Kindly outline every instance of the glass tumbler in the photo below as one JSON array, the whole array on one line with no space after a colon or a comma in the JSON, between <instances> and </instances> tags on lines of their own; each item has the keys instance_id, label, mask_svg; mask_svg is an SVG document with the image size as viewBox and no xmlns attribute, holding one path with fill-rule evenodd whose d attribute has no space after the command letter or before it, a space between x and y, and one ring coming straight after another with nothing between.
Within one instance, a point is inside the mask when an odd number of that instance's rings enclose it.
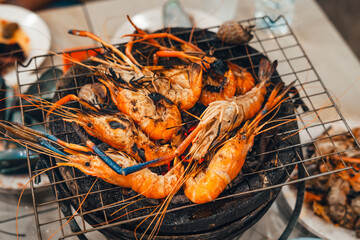
<instances>
[{"instance_id":1,"label":"glass tumbler","mask_svg":"<svg viewBox=\"0 0 360 240\"><path fill-rule=\"evenodd\" d=\"M282 15L286 18L286 21L290 24L292 23L295 6L295 0L255 0L255 17L260 17L267 16L274 20L279 16ZM281 33L287 33L288 30L286 25L285 22L277 22L273 23L273 22L267 19L264 20L267 22L263 23L267 26L262 26L260 27L264 27L268 26Z\"/></svg>"}]
</instances>

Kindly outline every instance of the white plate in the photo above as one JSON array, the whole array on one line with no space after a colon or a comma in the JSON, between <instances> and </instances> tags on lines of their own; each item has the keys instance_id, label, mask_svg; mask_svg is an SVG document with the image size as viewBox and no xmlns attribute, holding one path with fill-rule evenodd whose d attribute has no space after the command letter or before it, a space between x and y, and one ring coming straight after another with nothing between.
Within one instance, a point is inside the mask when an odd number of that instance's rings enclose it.
<instances>
[{"instance_id":1,"label":"white plate","mask_svg":"<svg viewBox=\"0 0 360 240\"><path fill-rule=\"evenodd\" d=\"M140 28L147 31L152 32L164 28L162 16L162 8L154 8L140 13L134 16L130 16L133 22ZM196 27L201 28L205 28L219 25L222 24L220 20L203 11L194 9L186 9L185 7L185 11L193 18L195 23L196 23ZM120 43L129 41L126 39L122 38L123 35L133 33L134 29L130 23L127 21L119 27L116 31L111 41L112 44ZM176 25L172 26L176 28Z\"/></svg>"},{"instance_id":2,"label":"white plate","mask_svg":"<svg viewBox=\"0 0 360 240\"><path fill-rule=\"evenodd\" d=\"M20 194L25 186L27 186L26 187L23 194L27 195L27 194L31 193L31 191L30 184L27 184L29 180L29 176L28 174L24 174L8 175L0 174L0 194ZM37 189L43 191L49 189L43 186L46 185L50 183L49 179L48 179L47 175L43 174L41 176L41 181L38 185L34 185Z\"/></svg>"},{"instance_id":3,"label":"white plate","mask_svg":"<svg viewBox=\"0 0 360 240\"><path fill-rule=\"evenodd\" d=\"M339 240L352 239L356 239L356 234L355 230L349 230L345 228L337 226L333 224L327 222L320 217L316 215L313 211L304 204L300 214L298 222L308 230L314 234L322 239L327 240ZM281 191L281 195L278 202L279 204L283 204L289 211L292 211L296 201L296 190L288 186L284 186ZM283 199L285 201L280 201Z\"/></svg>"},{"instance_id":4,"label":"white plate","mask_svg":"<svg viewBox=\"0 0 360 240\"><path fill-rule=\"evenodd\" d=\"M47 54L50 48L51 44L51 35L48 27L46 23L36 14L24 8L16 6L4 4L0 4L0 18L4 19L9 21L18 23L22 29L28 36L30 40L30 51L28 57L23 64L27 64L31 59L31 58L36 56L41 55ZM15 68L9 72L3 76L6 82L9 86L13 86L17 84L17 80ZM31 72L21 75L22 84L32 82L36 79ZM38 58L35 66L35 61L31 61L27 69L34 69L37 64L38 68L46 58Z\"/></svg>"},{"instance_id":5,"label":"white plate","mask_svg":"<svg viewBox=\"0 0 360 240\"><path fill-rule=\"evenodd\" d=\"M356 231L337 226L326 221L322 218L317 215L304 203L300 214L298 222L308 230L319 237L323 239L330 240L335 240L356 239ZM296 200L296 190L288 185L283 187L279 199L278 203L286 209L292 213ZM326 128L331 126L333 130L331 133L331 135L339 134L347 131L343 123L335 123L327 125L326 124ZM355 120L348 119L347 124L348 122L350 128L360 127L359 122ZM324 132L320 131L318 132L312 131L313 136L319 136Z\"/></svg>"}]
</instances>

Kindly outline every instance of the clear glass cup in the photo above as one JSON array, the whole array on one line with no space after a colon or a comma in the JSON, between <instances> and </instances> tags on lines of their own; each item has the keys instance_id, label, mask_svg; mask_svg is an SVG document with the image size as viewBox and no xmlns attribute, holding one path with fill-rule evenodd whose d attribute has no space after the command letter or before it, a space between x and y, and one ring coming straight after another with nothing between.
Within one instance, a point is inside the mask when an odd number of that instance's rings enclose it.
<instances>
[{"instance_id":1,"label":"clear glass cup","mask_svg":"<svg viewBox=\"0 0 360 240\"><path fill-rule=\"evenodd\" d=\"M290 24L292 23L295 6L295 0L255 0L255 17L260 17L267 16L274 20L279 16L282 15L286 18L286 21ZM280 33L287 33L288 29L284 22L276 22L274 23L265 19L266 22L264 24L267 26L273 27L275 31L277 31Z\"/></svg>"}]
</instances>

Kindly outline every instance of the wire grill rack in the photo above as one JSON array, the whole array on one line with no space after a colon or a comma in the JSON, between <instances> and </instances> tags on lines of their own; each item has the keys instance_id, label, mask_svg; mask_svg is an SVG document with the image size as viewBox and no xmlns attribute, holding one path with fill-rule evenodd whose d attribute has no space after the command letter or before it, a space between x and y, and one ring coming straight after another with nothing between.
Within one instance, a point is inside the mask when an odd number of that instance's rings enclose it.
<instances>
[{"instance_id":1,"label":"wire grill rack","mask_svg":"<svg viewBox=\"0 0 360 240\"><path fill-rule=\"evenodd\" d=\"M359 145L350 129L304 51L283 16L273 21L267 17L246 20L239 22L246 26L253 25L257 26L253 30L254 36L249 45L261 53L250 53L250 58L262 53L271 60L277 59L279 64L277 69L280 79L288 84L296 79L295 87L300 91L296 100L303 102L305 107L297 109L295 114L286 118L297 118L300 130L294 130L289 134L299 134L301 142L286 149L274 149L278 152L291 149L296 152L297 158L295 162L284 164L279 164L270 169L260 170L264 172L270 172L277 168L285 169L288 179L285 183L277 184L269 184L264 187L249 186L249 190L225 197L231 197L274 188L290 184L349 169L356 170L353 166L347 164L342 158L344 153L359 151ZM55 181L48 184L38 185L31 181L32 196L39 239L43 239L45 232L51 228L60 229L56 236L63 239L83 234L129 222L132 220L113 223L107 222L103 225L91 227L84 220L85 215L92 212L82 208L76 213L74 218L81 228L70 230L69 226L61 227L69 218L62 215L63 202L70 199L60 198L55 190L55 199L42 198L40 193L50 186L56 189L58 184L72 179L60 181ZM54 85L61 79L55 74L55 70L74 63L63 63L57 54L50 54L35 57L31 60L35 67L17 65L17 73L20 93L25 93L30 86L38 90L33 95L43 98L56 93L55 89L49 90L47 86ZM332 152L316 156L308 153L309 148L317 149L317 142L326 141L334 148ZM355 139L355 145L349 149L339 149L334 139L343 135L350 136ZM21 107L23 122L29 126L41 126L48 132L48 122L44 121L27 124L25 116L33 111L39 111L31 108ZM333 169L328 166L327 157L337 155L342 160L342 169ZM299 179L287 169L293 167L297 164L301 164L305 170L305 178ZM53 206L57 212L50 218L43 219L40 212ZM311 168L317 162L322 162L326 167L322 173L314 173ZM237 60L241 58L248 58L249 56L233 56L232 47L226 46L229 53L229 60ZM332 133L326 130L333 124L345 130L340 133ZM28 76L28 72L32 72L36 83L26 83L22 76ZM79 193L71 198L81 203L86 194ZM54 72L53 77L43 80L39 77L45 72ZM95 186L90 194L99 194L102 202L102 195L105 190L100 190ZM37 174L42 170L32 170L28 158L30 178ZM39 67L37 63L42 58L46 58L46 64ZM172 209L169 211L180 211L184 208L190 207L195 204ZM244 172L243 178L250 176L259 172ZM64 53L71 56L81 50L77 50ZM101 203L103 208L97 211L104 211L110 208ZM218 27L212 27L206 30L217 32ZM42 111L37 113L45 119L46 112ZM90 53L94 49L83 49ZM20 99L21 106L27 104ZM78 91L81 86L77 86L73 89ZM52 171L53 179L57 178ZM263 155L270 154L266 151Z\"/></svg>"}]
</instances>

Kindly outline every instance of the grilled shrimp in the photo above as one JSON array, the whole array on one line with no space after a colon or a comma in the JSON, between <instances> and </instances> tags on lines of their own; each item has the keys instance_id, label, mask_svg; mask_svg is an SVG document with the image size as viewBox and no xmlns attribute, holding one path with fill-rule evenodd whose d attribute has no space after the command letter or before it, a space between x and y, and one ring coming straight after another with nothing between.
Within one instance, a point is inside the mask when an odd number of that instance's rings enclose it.
<instances>
[{"instance_id":1,"label":"grilled shrimp","mask_svg":"<svg viewBox=\"0 0 360 240\"><path fill-rule=\"evenodd\" d=\"M267 113L265 112L273 106L271 105L278 103L294 84L294 82L288 86L278 95L279 92L283 86L282 82L277 85L271 93L268 101L262 111L261 107L266 94L266 84L275 70L277 64L276 60L272 65L267 59L262 59L260 63L259 74L260 83L249 92L244 95L234 97L233 99L212 102L201 116L199 124L177 148L173 153L148 162L135 167L128 172L132 172L154 165L159 165L168 162L184 153L188 146L192 143L191 147L187 154L190 159L197 160L201 160L208 152L211 147L215 146L226 136L228 132L239 126L243 122L253 117L261 110L262 113Z\"/></svg>"},{"instance_id":2,"label":"grilled shrimp","mask_svg":"<svg viewBox=\"0 0 360 240\"><path fill-rule=\"evenodd\" d=\"M115 83L109 80L105 81L106 80L99 79L109 90L112 100L120 111L130 116L139 127L148 135L150 139L157 140L163 140L166 142L172 138L177 131L177 129L182 123L180 112L176 105L160 94L156 93L150 93L146 90L140 89L136 91L119 87L115 85Z\"/></svg>"},{"instance_id":3,"label":"grilled shrimp","mask_svg":"<svg viewBox=\"0 0 360 240\"><path fill-rule=\"evenodd\" d=\"M172 169L164 175L159 175L153 172L148 169L144 169L135 173L125 176L117 174L97 156L77 153L77 154L66 156L67 162L57 164L61 166L71 166L79 169L85 174L98 177L107 182L115 185L132 189L145 197L159 199L164 198L171 194L175 194L180 189L183 176L183 167L180 163L176 163ZM119 153L117 154L108 154L118 165L124 168L137 164L137 162L124 154Z\"/></svg>"},{"instance_id":4,"label":"grilled shrimp","mask_svg":"<svg viewBox=\"0 0 360 240\"><path fill-rule=\"evenodd\" d=\"M161 51L156 52L155 57L176 57L188 62L196 63L202 67L205 74L208 72L214 72L222 75L229 69L224 70L224 68L230 68L234 74L236 79L236 94L243 94L250 90L255 84L255 80L249 72L237 65L228 61L225 62L207 54L193 44L185 41L171 34L165 33L148 34L133 23L129 17L128 19L130 22L137 31L137 34L128 34L123 36L140 37L141 39L129 41L126 48L126 55L130 58L136 61L132 55L131 52L134 43L144 41L148 41L152 45L159 49ZM164 46L158 43L154 38L169 38L180 43L181 52ZM224 100L225 98L234 96L235 92L231 92L231 86L225 94L223 90L217 100ZM204 77L203 86L210 85L207 81L208 77ZM206 94L202 97L205 103L209 101ZM214 95L220 91L214 91L213 94ZM221 95L223 99L219 99ZM158 63L155 58L155 63ZM225 87L224 84L221 86Z\"/></svg>"},{"instance_id":5,"label":"grilled shrimp","mask_svg":"<svg viewBox=\"0 0 360 240\"><path fill-rule=\"evenodd\" d=\"M126 168L137 164L136 160L121 152L115 152L113 151L105 153L100 150L98 153L102 155L95 156L84 152L93 152L87 143L87 147L75 144L71 144L62 141L54 136L47 133L37 131L17 123L6 123L0 122L0 133L8 138L5 139L11 141L24 145L26 145L32 150L58 158L58 166L72 166L77 168L86 174L98 177L112 184L132 189L142 195L149 198L164 198L171 194L175 194L181 186L182 182L184 169L181 163L177 160L174 161L174 166L164 175L159 175L147 169L125 176L117 173L106 163L102 157L106 156L120 168ZM56 148L47 141L49 140L64 148L60 149ZM61 159L65 162L60 162Z\"/></svg>"},{"instance_id":6,"label":"grilled shrimp","mask_svg":"<svg viewBox=\"0 0 360 240\"><path fill-rule=\"evenodd\" d=\"M198 126L198 132L194 138L193 144L189 151L189 155L193 156L195 160L199 160L204 157L210 147L218 141L222 137L226 135L226 133L239 126L243 122L255 116L260 110L264 101L265 96L267 92L266 88L266 84L275 70L278 62L274 62L271 66L269 60L261 59L259 71L259 77L260 83L250 91L244 95L236 96L226 101L216 101L210 104L203 114L200 122ZM282 85L278 85L275 90L279 91Z\"/></svg>"},{"instance_id":7,"label":"grilled shrimp","mask_svg":"<svg viewBox=\"0 0 360 240\"><path fill-rule=\"evenodd\" d=\"M202 70L199 65L193 63L186 67L182 66L174 66L169 69L164 69L156 71L157 79L147 88L152 92L157 92L161 94L170 100L177 105L180 109L187 110L193 107L199 99L202 89Z\"/></svg>"},{"instance_id":8,"label":"grilled shrimp","mask_svg":"<svg viewBox=\"0 0 360 240\"><path fill-rule=\"evenodd\" d=\"M107 43L94 34L86 31L70 30L69 33L81 36L87 36L102 44L107 49L114 53L115 61L108 61L92 57L91 59L102 64L97 70L103 73L109 68L122 80L128 83L132 83L141 79L142 82L151 80L153 88L148 88L154 92L158 92L175 103L179 107L185 110L189 109L195 105L200 96L202 85L202 72L199 66L192 64L185 70L183 67L183 73L177 72L182 68L174 67L178 70L168 70L166 69L161 71L163 78L159 76L149 68L145 66L141 66L132 56L128 54L129 58L112 45ZM116 55L122 59L118 59L115 55Z\"/></svg>"},{"instance_id":9,"label":"grilled shrimp","mask_svg":"<svg viewBox=\"0 0 360 240\"><path fill-rule=\"evenodd\" d=\"M234 73L236 85L236 95L242 95L250 91L255 85L255 80L254 78L246 69L239 66L229 61L227 61L227 64L228 66Z\"/></svg>"},{"instance_id":10,"label":"grilled shrimp","mask_svg":"<svg viewBox=\"0 0 360 240\"><path fill-rule=\"evenodd\" d=\"M220 84L216 83L216 85L213 83L215 78L215 77L207 76L206 80L203 84L204 86L202 90L199 102L207 106L211 103L215 101L224 100L231 98L235 95L236 89L236 84L235 77L232 71L233 70L228 70L225 74L224 76L216 74L213 75L218 75L216 78L220 78Z\"/></svg>"},{"instance_id":11,"label":"grilled shrimp","mask_svg":"<svg viewBox=\"0 0 360 240\"><path fill-rule=\"evenodd\" d=\"M99 78L99 81L105 85L108 89L112 100L120 111L130 116L151 139L156 140L163 140L166 142L170 140L177 130L176 128L181 125L181 117L178 108L170 101L159 94L153 94L143 89L132 89L129 83L133 80L148 78L153 79L153 73L147 69L141 69L137 66L124 54L112 45L107 43L91 32L75 30L69 30L70 34L92 38L100 43L113 54L114 62L105 61L108 62L108 66L101 65L96 73L105 79ZM70 100L82 100L72 94L71 97L66 96L55 103L54 107L47 113L50 114L57 106L61 105ZM121 81L122 87L115 83L116 80ZM118 68L117 75L114 69L116 67ZM100 60L103 64L104 60Z\"/></svg>"},{"instance_id":12,"label":"grilled shrimp","mask_svg":"<svg viewBox=\"0 0 360 240\"><path fill-rule=\"evenodd\" d=\"M159 67L161 66L153 67L145 66L141 67L144 76L137 75L128 70L112 68L111 69L116 76L122 80L138 87L143 87L152 92L159 93L174 103L180 108L184 110L188 110L194 106L198 100L200 96L202 88L202 70L198 64L191 64L187 66L176 65L169 68ZM112 64L101 60L102 65L110 67ZM103 68L101 72L106 72ZM147 83L151 81L151 85Z\"/></svg>"},{"instance_id":13,"label":"grilled shrimp","mask_svg":"<svg viewBox=\"0 0 360 240\"><path fill-rule=\"evenodd\" d=\"M193 173L185 182L184 187L184 193L193 203L205 203L214 200L239 173L245 161L247 154L253 146L254 138L266 124L259 125L261 120L271 109L275 107L292 85L289 85L282 93L278 95L278 91L275 89L271 94L265 106L255 117L250 123L246 122L242 128L238 132L235 136L226 141L209 161L210 161L207 167L199 172L195 171Z\"/></svg>"},{"instance_id":14,"label":"grilled shrimp","mask_svg":"<svg viewBox=\"0 0 360 240\"><path fill-rule=\"evenodd\" d=\"M222 100L233 97L235 94L240 95L244 94L252 89L255 85L255 80L251 74L246 69L228 61L223 61L211 56L207 56L202 51L201 54L205 56L199 57L198 53L196 57L191 57L192 52L188 53L177 51L159 51L155 54L162 57L177 57L183 59L189 58L191 62L195 62L203 67L205 76L203 83L204 88L200 98L200 102L207 106L211 102L215 99Z\"/></svg>"},{"instance_id":15,"label":"grilled shrimp","mask_svg":"<svg viewBox=\"0 0 360 240\"><path fill-rule=\"evenodd\" d=\"M139 162L144 161L148 161L168 154L174 149L169 145L161 145L152 141L140 130L136 127L132 119L128 116L122 113L111 114L87 113L77 113L75 118L69 118L70 121L74 121L85 129L87 133L110 145L112 147L129 155Z\"/></svg>"},{"instance_id":16,"label":"grilled shrimp","mask_svg":"<svg viewBox=\"0 0 360 240\"><path fill-rule=\"evenodd\" d=\"M150 93L146 90L142 89L128 89L115 84L112 79L109 78L105 80L98 78L104 85L100 83L95 83L107 87L109 91L111 99L120 111L130 116L151 139L168 141L177 133L178 129L182 122L180 113L177 107L170 101L161 95L156 93ZM85 100L72 94L70 94L62 98L52 105L47 115L51 114L56 109L67 102L75 99L88 108L96 112L100 110L92 104ZM88 85L81 87L80 94L86 86L86 92L89 92ZM85 95L92 95L87 93ZM107 77L104 73L103 76Z\"/></svg>"},{"instance_id":17,"label":"grilled shrimp","mask_svg":"<svg viewBox=\"0 0 360 240\"><path fill-rule=\"evenodd\" d=\"M239 173L245 161L246 156L253 144L254 137L258 131L253 128L248 129L246 124L239 132L237 135L225 142L225 144L219 149L211 160L207 168L193 174L185 181L184 190L185 195L194 203L205 203L214 200Z\"/></svg>"},{"instance_id":18,"label":"grilled shrimp","mask_svg":"<svg viewBox=\"0 0 360 240\"><path fill-rule=\"evenodd\" d=\"M184 51L177 51L169 49L156 52L155 56L160 57L176 57L181 59L188 63L194 63L200 66L204 72L203 83L202 81L203 90L201 93L199 101L207 106L211 101L218 100L223 100L227 98L231 98L235 94L236 90L236 85L235 78L233 74L229 68L222 63L222 61L215 58L207 55L199 49L193 45L182 40L183 44L183 48L189 49L188 45L190 44L192 48L195 48L196 52L188 53ZM160 35L161 37L168 37L180 42L180 39L170 34L166 34L164 35ZM131 54L130 50L127 49L126 52L129 58L135 59ZM151 42L152 44L161 49L166 48L157 43L157 44ZM133 43L138 41L128 42L128 47L133 45ZM149 38L149 42L154 39ZM213 82L216 85L212 85ZM159 35L155 34L154 35L159 36ZM152 34L151 37L154 37ZM192 54L196 56L190 55Z\"/></svg>"}]
</instances>

